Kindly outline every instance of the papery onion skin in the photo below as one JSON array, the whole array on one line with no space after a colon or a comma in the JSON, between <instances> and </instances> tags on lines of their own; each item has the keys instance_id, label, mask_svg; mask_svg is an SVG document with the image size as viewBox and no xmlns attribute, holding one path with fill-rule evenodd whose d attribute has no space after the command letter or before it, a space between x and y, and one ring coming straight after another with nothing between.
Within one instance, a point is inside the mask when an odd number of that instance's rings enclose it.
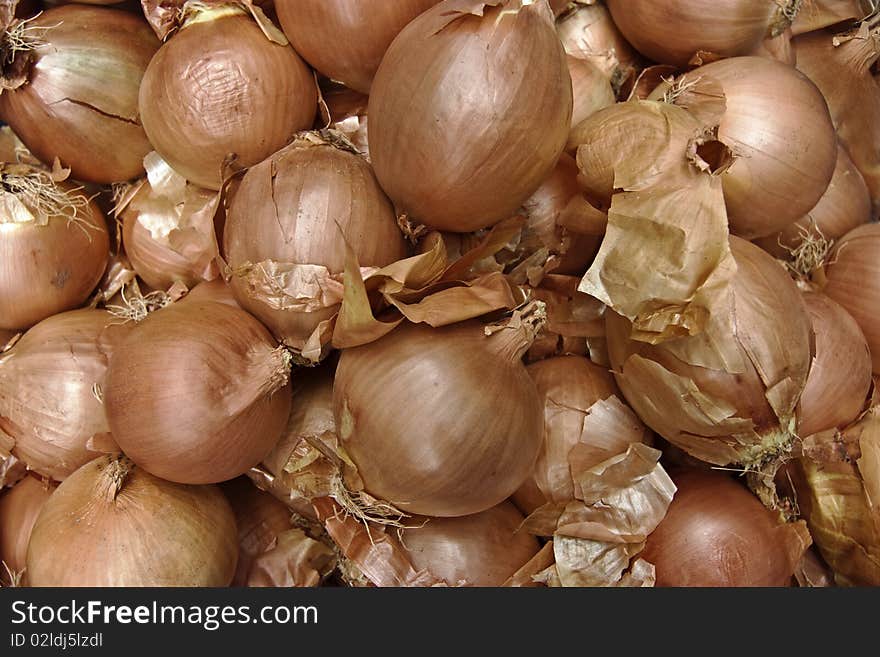
<instances>
[{"instance_id":1,"label":"papery onion skin","mask_svg":"<svg viewBox=\"0 0 880 657\"><path fill-rule=\"evenodd\" d=\"M541 545L536 538L519 529L524 517L511 502L505 502L476 514L454 518L430 518L422 527L419 519L407 523L413 528L401 530L402 542L416 570L426 570L451 586L496 587L501 585L539 551Z\"/></svg>"},{"instance_id":2,"label":"papery onion skin","mask_svg":"<svg viewBox=\"0 0 880 657\"><path fill-rule=\"evenodd\" d=\"M579 5L570 13L563 14L557 22L557 31L566 53L581 59L587 59L596 64L604 62L604 70L611 81L623 76L620 70L634 69L640 63L640 56L620 32L604 3L594 3L593 4Z\"/></svg>"},{"instance_id":3,"label":"papery onion skin","mask_svg":"<svg viewBox=\"0 0 880 657\"><path fill-rule=\"evenodd\" d=\"M29 23L30 28L50 27L41 38L48 44L37 49L37 58L27 83L17 89L4 91L0 96L0 114L33 153L49 166L57 156L63 165L71 168L73 178L96 183L121 182L138 176L143 170L142 159L151 149L138 115L138 92L144 71L159 46L158 40L145 22L131 13L109 8L68 5L47 10Z\"/></svg>"},{"instance_id":4,"label":"papery onion skin","mask_svg":"<svg viewBox=\"0 0 880 657\"><path fill-rule=\"evenodd\" d=\"M542 410L535 386L519 359L531 340L522 343L515 330L486 337L479 323L470 322L434 330L423 325L405 324L377 342L342 351L334 384L334 414L342 444L356 466L369 494L392 503L407 513L447 517L475 514L500 503L518 488L532 470L542 442Z\"/></svg>"},{"instance_id":5,"label":"papery onion skin","mask_svg":"<svg viewBox=\"0 0 880 657\"><path fill-rule=\"evenodd\" d=\"M103 451L110 431L100 396L110 353L128 333L129 328L105 310L87 309L53 315L26 332L14 347L0 356L0 431L15 439L13 454L39 474L60 481Z\"/></svg>"},{"instance_id":6,"label":"papery onion skin","mask_svg":"<svg viewBox=\"0 0 880 657\"><path fill-rule=\"evenodd\" d=\"M258 163L286 144L296 132L311 127L317 107L317 92L312 73L292 48L270 42L252 19L239 12L214 19L185 25L162 46L150 62L141 85L139 106L144 128L157 152L179 173L192 182L209 189L220 189L222 164L229 155L235 154L237 165L245 167Z\"/></svg>"},{"instance_id":7,"label":"papery onion skin","mask_svg":"<svg viewBox=\"0 0 880 657\"><path fill-rule=\"evenodd\" d=\"M641 557L656 567L656 587L779 587L790 586L795 569L803 553L811 542L804 523L780 524L776 515L764 507L758 499L744 487L724 474L699 470L673 472L673 479L678 489L665 517L649 537Z\"/></svg>"},{"instance_id":8,"label":"papery onion skin","mask_svg":"<svg viewBox=\"0 0 880 657\"><path fill-rule=\"evenodd\" d=\"M289 357L277 347L266 329L244 311L219 302L192 302L173 305L151 314L133 330L112 354L105 384L105 406L111 431L125 454L150 473L178 483L214 483L238 477L263 459L280 435L290 410Z\"/></svg>"},{"instance_id":9,"label":"papery onion skin","mask_svg":"<svg viewBox=\"0 0 880 657\"><path fill-rule=\"evenodd\" d=\"M446 0L417 17L398 35L385 55L374 80L369 101L370 155L378 180L398 208L414 220L439 230L454 232L472 232L509 218L551 171L564 146L570 124L572 105L570 76L546 0L526 4L521 0L497 0L491 3L472 3L475 10L485 4L483 17L470 14L471 7Z\"/></svg>"},{"instance_id":10,"label":"papery onion skin","mask_svg":"<svg viewBox=\"0 0 880 657\"><path fill-rule=\"evenodd\" d=\"M31 586L158 586L207 587L228 586L234 574L238 551L235 517L222 493L215 486L185 486L160 479L135 466L125 456L102 456L80 468L58 488L43 508L32 532L27 558L27 573Z\"/></svg>"},{"instance_id":11,"label":"papery onion skin","mask_svg":"<svg viewBox=\"0 0 880 657\"><path fill-rule=\"evenodd\" d=\"M408 23L441 0L398 0L391 2L384 0L276 0L275 7L282 28L298 53L317 70L327 76L365 94L369 93L372 80L385 52L395 37Z\"/></svg>"},{"instance_id":12,"label":"papery onion skin","mask_svg":"<svg viewBox=\"0 0 880 657\"><path fill-rule=\"evenodd\" d=\"M55 488L33 476L26 476L14 486L0 494L0 563L0 582L5 579L7 569L13 573L20 573L26 569L27 547L32 529L42 508ZM10 584L6 580L5 585Z\"/></svg>"},{"instance_id":13,"label":"papery onion skin","mask_svg":"<svg viewBox=\"0 0 880 657\"><path fill-rule=\"evenodd\" d=\"M838 303L854 318L865 335L871 354L874 374L880 374L880 273L877 256L880 251L880 224L872 223L857 228L849 232L838 242L831 255L826 268L827 282L822 292Z\"/></svg>"},{"instance_id":14,"label":"papery onion skin","mask_svg":"<svg viewBox=\"0 0 880 657\"><path fill-rule=\"evenodd\" d=\"M795 36L802 34L819 30L843 22L853 20L860 20L866 17L871 11L870 0L804 0L792 24L791 30Z\"/></svg>"}]
</instances>

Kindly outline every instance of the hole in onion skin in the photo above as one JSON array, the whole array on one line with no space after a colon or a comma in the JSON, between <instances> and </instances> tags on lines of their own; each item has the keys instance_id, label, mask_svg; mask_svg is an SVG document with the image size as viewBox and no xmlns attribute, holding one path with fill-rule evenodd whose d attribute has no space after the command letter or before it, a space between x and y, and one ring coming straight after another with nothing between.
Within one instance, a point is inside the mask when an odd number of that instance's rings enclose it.
<instances>
[{"instance_id":1,"label":"hole in onion skin","mask_svg":"<svg viewBox=\"0 0 880 657\"><path fill-rule=\"evenodd\" d=\"M162 480L137 467L125 456L102 456L83 466L61 484L44 506L32 531L27 554L27 573L31 586L202 586L228 586L233 577L238 554L238 544L235 517L222 492L216 486L186 486Z\"/></svg>"},{"instance_id":2,"label":"hole in onion skin","mask_svg":"<svg viewBox=\"0 0 880 657\"><path fill-rule=\"evenodd\" d=\"M41 481L36 476L26 476L14 486L0 494L0 583L5 586L11 585L10 573L17 576L24 572L26 577L26 565L27 547L33 527L42 508L55 488L55 485Z\"/></svg>"}]
</instances>

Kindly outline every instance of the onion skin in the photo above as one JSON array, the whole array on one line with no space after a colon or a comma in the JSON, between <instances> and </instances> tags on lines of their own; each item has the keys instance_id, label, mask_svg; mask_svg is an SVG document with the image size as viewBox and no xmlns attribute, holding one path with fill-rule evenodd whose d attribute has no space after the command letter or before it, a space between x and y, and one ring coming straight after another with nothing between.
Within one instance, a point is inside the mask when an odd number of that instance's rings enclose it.
<instances>
[{"instance_id":1,"label":"onion skin","mask_svg":"<svg viewBox=\"0 0 880 657\"><path fill-rule=\"evenodd\" d=\"M0 355L0 431L15 439L13 454L39 474L60 481L100 453L110 431L102 404L96 395L106 374L110 353L127 334L129 329L107 311L88 309L54 315L29 330L12 349Z\"/></svg>"},{"instance_id":2,"label":"onion skin","mask_svg":"<svg viewBox=\"0 0 880 657\"><path fill-rule=\"evenodd\" d=\"M774 513L763 507L760 501L745 488L725 475L710 471L691 470L673 473L673 479L678 489L665 517L649 537L641 557L656 566L657 587L789 587L800 558L810 543L809 535L803 523L779 524Z\"/></svg>"},{"instance_id":3,"label":"onion skin","mask_svg":"<svg viewBox=\"0 0 880 657\"><path fill-rule=\"evenodd\" d=\"M14 90L7 90L0 94L0 115L35 155L49 166L57 156L63 165L71 168L74 179L98 183L120 182L139 176L143 171L142 159L151 149L138 115L138 89L147 66L159 46L158 40L145 22L131 13L109 8L68 5L47 10L28 24L34 27L52 27L43 37L47 45L36 50L37 58L26 84Z\"/></svg>"},{"instance_id":4,"label":"onion skin","mask_svg":"<svg viewBox=\"0 0 880 657\"><path fill-rule=\"evenodd\" d=\"M235 518L223 494L215 486L186 486L162 480L135 466L124 456L103 456L81 467L58 488L43 508L32 532L27 558L27 569L30 586L50 586L209 587L228 586L234 574L238 551Z\"/></svg>"},{"instance_id":5,"label":"onion skin","mask_svg":"<svg viewBox=\"0 0 880 657\"><path fill-rule=\"evenodd\" d=\"M383 59L373 83L369 105L370 154L378 180L395 204L412 219L444 232L472 232L513 216L520 204L534 192L551 171L565 144L572 114L571 82L563 50L554 30L553 17L546 0L524 5L521 0L497 0L488 3L443 1L411 22L396 38ZM468 13L486 5L483 17Z\"/></svg>"},{"instance_id":6,"label":"onion skin","mask_svg":"<svg viewBox=\"0 0 880 657\"><path fill-rule=\"evenodd\" d=\"M234 296L230 287L221 277L212 281L201 282L197 285L180 301L187 302L208 301L226 304L233 307L240 308Z\"/></svg>"},{"instance_id":7,"label":"onion skin","mask_svg":"<svg viewBox=\"0 0 880 657\"><path fill-rule=\"evenodd\" d=\"M249 167L261 161L285 145L296 132L311 127L317 107L317 92L312 73L292 48L270 42L250 17L238 13L207 21L186 25L163 45L150 62L140 88L140 111L144 127L155 149L172 168L190 181L209 189L220 189L221 168L228 155L235 154L238 166Z\"/></svg>"},{"instance_id":8,"label":"onion skin","mask_svg":"<svg viewBox=\"0 0 880 657\"><path fill-rule=\"evenodd\" d=\"M54 486L43 482L33 476L27 476L0 496L0 562L5 565L4 572L7 568L14 573L20 573L26 569L27 548L32 529L42 508L54 490ZM0 576L1 580L5 573Z\"/></svg>"},{"instance_id":9,"label":"onion skin","mask_svg":"<svg viewBox=\"0 0 880 657\"><path fill-rule=\"evenodd\" d=\"M571 12L561 16L557 22L557 31L566 53L581 59L587 59L596 64L605 63L603 68L610 81L620 80L624 75L624 71L636 69L640 62L640 56L620 32L612 19L607 7L602 3L579 5Z\"/></svg>"},{"instance_id":10,"label":"onion skin","mask_svg":"<svg viewBox=\"0 0 880 657\"><path fill-rule=\"evenodd\" d=\"M792 24L792 31L795 36L802 34L819 30L843 22L853 20L860 20L866 17L871 11L869 0L804 0Z\"/></svg>"},{"instance_id":11,"label":"onion skin","mask_svg":"<svg viewBox=\"0 0 880 657\"><path fill-rule=\"evenodd\" d=\"M601 69L589 61L567 55L566 59L572 81L573 101L573 109L571 121L571 127L573 128L598 110L613 105L616 101L615 93L608 79Z\"/></svg>"},{"instance_id":12,"label":"onion skin","mask_svg":"<svg viewBox=\"0 0 880 657\"><path fill-rule=\"evenodd\" d=\"M384 54L396 35L414 18L441 0L398 0L394 2L383 0L276 0L275 7L282 28L296 50L309 64L328 77L362 93L369 94L372 81Z\"/></svg>"},{"instance_id":13,"label":"onion skin","mask_svg":"<svg viewBox=\"0 0 880 657\"><path fill-rule=\"evenodd\" d=\"M880 374L880 290L880 270L878 266L877 254L880 250L880 224L872 223L857 228L851 231L838 242L829 259L826 269L827 282L822 291L848 311L858 324L865 336L871 354L874 374Z\"/></svg>"},{"instance_id":14,"label":"onion skin","mask_svg":"<svg viewBox=\"0 0 880 657\"><path fill-rule=\"evenodd\" d=\"M263 460L279 437L290 412L289 357L277 348L267 330L243 310L215 302L190 302L172 305L146 317L112 353L105 386L105 406L111 431L123 451L138 465L154 475L180 483L215 483L236 477Z\"/></svg>"},{"instance_id":15,"label":"onion skin","mask_svg":"<svg viewBox=\"0 0 880 657\"><path fill-rule=\"evenodd\" d=\"M535 386L519 359L531 340L521 343L516 331L503 332L487 339L478 323L469 322L438 329L408 323L376 342L342 351L333 390L334 415L343 446L354 462L369 494L389 502L408 513L446 517L475 514L500 503L520 486L532 470L542 443L542 410Z\"/></svg>"}]
</instances>

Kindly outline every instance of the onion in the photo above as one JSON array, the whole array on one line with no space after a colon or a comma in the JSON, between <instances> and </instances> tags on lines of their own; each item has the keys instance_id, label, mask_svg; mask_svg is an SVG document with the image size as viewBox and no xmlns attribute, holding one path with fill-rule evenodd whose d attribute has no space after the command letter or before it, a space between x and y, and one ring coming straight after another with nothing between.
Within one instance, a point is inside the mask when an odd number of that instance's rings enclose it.
<instances>
[{"instance_id":1,"label":"onion","mask_svg":"<svg viewBox=\"0 0 880 657\"><path fill-rule=\"evenodd\" d=\"M123 181L136 177L143 171L142 159L151 149L138 115L138 90L145 70L159 43L144 21L130 13L108 8L68 5L47 10L33 19L10 28L3 40L9 45L10 34L14 33L32 44L32 49L17 53L12 63L5 63L3 74L8 85L0 96L0 114L33 153L47 165L57 158L72 170L73 178L100 183Z\"/></svg>"},{"instance_id":2,"label":"onion","mask_svg":"<svg viewBox=\"0 0 880 657\"><path fill-rule=\"evenodd\" d=\"M385 52L397 34L411 21L441 0L398 0L391 2L383 0L277 0L275 6L281 26L297 52L317 70L355 90L368 94L373 78Z\"/></svg>"},{"instance_id":3,"label":"onion","mask_svg":"<svg viewBox=\"0 0 880 657\"><path fill-rule=\"evenodd\" d=\"M685 470L672 475L678 490L665 517L649 537L642 557L656 566L656 586L695 587L774 587L789 586L798 563L811 542L806 526L801 522L781 525L773 512L763 507L760 501L746 489L725 475L709 471Z\"/></svg>"},{"instance_id":4,"label":"onion","mask_svg":"<svg viewBox=\"0 0 880 657\"><path fill-rule=\"evenodd\" d=\"M804 75L779 61L758 57L738 57L707 64L684 76L680 83L683 89L690 84L719 85L726 99L726 106L718 132L718 138L739 156L723 177L724 193L732 232L748 239L773 234L806 215L825 193L834 171L837 153L837 141L826 104L818 90ZM714 96L709 95L708 102L717 103L717 88ZM786 112L777 111L784 105Z\"/></svg>"},{"instance_id":5,"label":"onion","mask_svg":"<svg viewBox=\"0 0 880 657\"><path fill-rule=\"evenodd\" d=\"M493 0L489 2L445 0L412 21L396 38L383 59L373 83L369 104L371 157L379 182L401 211L431 227L452 232L471 232L509 218L550 173L565 144L572 112L571 83L563 51L555 32L547 0Z\"/></svg>"},{"instance_id":6,"label":"onion","mask_svg":"<svg viewBox=\"0 0 880 657\"><path fill-rule=\"evenodd\" d=\"M815 354L807 381L798 406L798 433L802 438L825 430L844 427L854 421L862 413L872 383L871 372L872 368L871 357L864 335L856 322L841 306L822 294L808 293L803 295L815 337Z\"/></svg>"},{"instance_id":7,"label":"onion","mask_svg":"<svg viewBox=\"0 0 880 657\"><path fill-rule=\"evenodd\" d=\"M104 218L97 206L81 193L81 189L65 182L55 182L49 173L24 165L3 165L0 169L0 197L3 201L0 213L0 329L25 329L54 314L77 307L84 302L100 280L109 257L109 240Z\"/></svg>"},{"instance_id":8,"label":"onion","mask_svg":"<svg viewBox=\"0 0 880 657\"><path fill-rule=\"evenodd\" d=\"M312 73L291 47L270 41L244 10L227 5L193 10L179 30L159 50L150 62L141 85L139 106L144 128L155 149L172 168L191 182L210 189L220 189L221 169L227 156L235 154L237 166L248 167L261 161L286 144L296 132L310 127L315 116L317 93Z\"/></svg>"},{"instance_id":9,"label":"onion","mask_svg":"<svg viewBox=\"0 0 880 657\"><path fill-rule=\"evenodd\" d=\"M102 452L116 451L101 401L101 387L107 369L109 356L129 330L108 312L99 310L78 310L54 315L29 330L12 349L0 355L0 433L10 436L15 442L13 453L31 469L46 477L61 480Z\"/></svg>"},{"instance_id":10,"label":"onion","mask_svg":"<svg viewBox=\"0 0 880 657\"><path fill-rule=\"evenodd\" d=\"M793 43L793 36L790 28L778 35L766 38L754 49L747 54L776 60L793 67L796 66L797 58Z\"/></svg>"},{"instance_id":11,"label":"onion","mask_svg":"<svg viewBox=\"0 0 880 657\"><path fill-rule=\"evenodd\" d=\"M313 133L306 133L287 147L248 171L236 193L228 213L224 234L226 260L233 271L231 285L239 303L263 322L280 339L295 350L302 350L315 328L338 311L342 296L342 274L345 265L346 243L351 244L360 266L384 266L407 256L406 243L397 225L393 207L377 183L369 164L357 155L337 147Z\"/></svg>"},{"instance_id":12,"label":"onion","mask_svg":"<svg viewBox=\"0 0 880 657\"><path fill-rule=\"evenodd\" d=\"M573 110L570 124L573 128L600 109L613 105L616 101L615 93L607 77L599 67L586 60L567 55L566 59L572 82L573 98Z\"/></svg>"},{"instance_id":13,"label":"onion","mask_svg":"<svg viewBox=\"0 0 880 657\"><path fill-rule=\"evenodd\" d=\"M795 36L827 27L850 20L860 20L864 18L872 11L871 0L804 0L792 24L792 31Z\"/></svg>"},{"instance_id":14,"label":"onion","mask_svg":"<svg viewBox=\"0 0 880 657\"><path fill-rule=\"evenodd\" d=\"M32 476L27 476L10 489L0 496L0 582L7 586L18 583L15 580L21 577L26 567L27 548L32 529L41 510L49 498L55 487Z\"/></svg>"},{"instance_id":15,"label":"onion","mask_svg":"<svg viewBox=\"0 0 880 657\"><path fill-rule=\"evenodd\" d=\"M217 302L189 302L173 305L153 313L133 329L111 356L105 387L105 405L110 428L120 447L133 461L152 474L178 483L214 483L237 477L262 460L280 436L290 410L289 355L275 344L267 330L245 311Z\"/></svg>"},{"instance_id":16,"label":"onion","mask_svg":"<svg viewBox=\"0 0 880 657\"><path fill-rule=\"evenodd\" d=\"M863 332L871 353L874 372L880 374L880 298L880 270L877 257L880 247L880 225L872 223L857 228L849 232L840 240L830 256L826 269L827 283L822 291L839 304L854 318Z\"/></svg>"},{"instance_id":17,"label":"onion","mask_svg":"<svg viewBox=\"0 0 880 657\"><path fill-rule=\"evenodd\" d=\"M81 467L55 491L40 513L32 532L27 555L27 571L30 585L40 587L48 586L133 587L158 586L227 586L233 578L238 551L235 517L220 490L212 486L186 486L162 480L137 467L126 456L101 456Z\"/></svg>"},{"instance_id":18,"label":"onion","mask_svg":"<svg viewBox=\"0 0 880 657\"><path fill-rule=\"evenodd\" d=\"M605 5L599 2L591 4L578 4L569 12L563 14L557 22L557 31L566 53L580 59L586 59L601 67L612 84L619 85L640 65L640 58L638 54L619 31Z\"/></svg>"},{"instance_id":19,"label":"onion","mask_svg":"<svg viewBox=\"0 0 880 657\"><path fill-rule=\"evenodd\" d=\"M330 129L342 133L361 155L369 159L368 128L367 108L369 100L368 96L354 91L336 83L331 83L321 86L322 96L330 118Z\"/></svg>"},{"instance_id":20,"label":"onion","mask_svg":"<svg viewBox=\"0 0 880 657\"><path fill-rule=\"evenodd\" d=\"M644 55L657 62L685 66L698 51L729 57L747 54L757 46L769 32L777 33L786 28L793 17L789 5L795 6L795 2L777 2L773 0L607 0L607 4L616 25L630 43Z\"/></svg>"},{"instance_id":21,"label":"onion","mask_svg":"<svg viewBox=\"0 0 880 657\"><path fill-rule=\"evenodd\" d=\"M342 351L333 390L334 413L342 445L357 468L367 492L409 513L445 517L473 514L492 507L511 495L531 473L542 442L542 409L537 392L520 359L533 340L536 329L527 317L487 337L481 324L469 322L437 329L408 323L376 342Z\"/></svg>"},{"instance_id":22,"label":"onion","mask_svg":"<svg viewBox=\"0 0 880 657\"><path fill-rule=\"evenodd\" d=\"M181 302L200 301L208 301L221 303L235 307L240 307L236 301L229 285L220 277L211 281L202 282L197 285L181 299Z\"/></svg>"}]
</instances>

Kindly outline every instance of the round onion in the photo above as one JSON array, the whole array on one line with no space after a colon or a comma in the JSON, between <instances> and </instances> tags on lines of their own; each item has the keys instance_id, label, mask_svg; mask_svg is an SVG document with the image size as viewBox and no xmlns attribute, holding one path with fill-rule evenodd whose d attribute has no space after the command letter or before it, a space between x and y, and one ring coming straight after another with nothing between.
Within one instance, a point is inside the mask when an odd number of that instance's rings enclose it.
<instances>
[{"instance_id":1,"label":"round onion","mask_svg":"<svg viewBox=\"0 0 880 657\"><path fill-rule=\"evenodd\" d=\"M687 470L672 474L677 491L665 517L649 537L641 557L656 566L656 586L693 587L774 587L789 586L799 561L811 542L804 523L780 524L775 513L765 508L760 501L745 488L727 476L719 473L699 470Z\"/></svg>"},{"instance_id":2,"label":"round onion","mask_svg":"<svg viewBox=\"0 0 880 657\"><path fill-rule=\"evenodd\" d=\"M112 434L123 451L136 463L155 476L181 483L214 483L234 478L260 462L279 438L290 411L289 354L277 347L266 329L244 311L219 302L188 302L172 305L149 315L113 350L106 378L105 407Z\"/></svg>"},{"instance_id":3,"label":"round onion","mask_svg":"<svg viewBox=\"0 0 880 657\"><path fill-rule=\"evenodd\" d=\"M317 93L312 73L292 48L270 42L254 21L240 9L223 6L198 10L159 50L150 62L141 84L139 106L144 128L156 151L181 175L202 187L220 189L221 168L227 156L234 154L238 165L245 167L258 163L286 144L295 132L311 127L317 107Z\"/></svg>"},{"instance_id":4,"label":"round onion","mask_svg":"<svg viewBox=\"0 0 880 657\"><path fill-rule=\"evenodd\" d=\"M101 400L101 386L106 373L109 355L128 332L128 328L106 311L87 309L58 314L43 321L25 333L12 349L0 355L0 433L5 433L16 442L12 452L31 469L46 477L61 480L102 452L114 449Z\"/></svg>"},{"instance_id":5,"label":"round onion","mask_svg":"<svg viewBox=\"0 0 880 657\"><path fill-rule=\"evenodd\" d=\"M275 6L282 28L296 50L306 61L323 74L353 89L368 94L373 78L385 52L397 34L411 21L440 0L398 0L391 2L384 0L277 0Z\"/></svg>"},{"instance_id":6,"label":"round onion","mask_svg":"<svg viewBox=\"0 0 880 657\"><path fill-rule=\"evenodd\" d=\"M561 15L557 23L557 31L566 53L575 57L588 60L600 66L612 83L620 83L640 64L640 58L638 54L620 32L614 23L608 10L602 2L591 4L578 4L569 12Z\"/></svg>"},{"instance_id":7,"label":"round onion","mask_svg":"<svg viewBox=\"0 0 880 657\"><path fill-rule=\"evenodd\" d=\"M109 257L109 239L104 218L97 206L70 183L52 181L48 173L22 165L6 165L0 169L0 194L4 201L0 216L0 329L25 329L52 315L81 305L100 281Z\"/></svg>"},{"instance_id":8,"label":"round onion","mask_svg":"<svg viewBox=\"0 0 880 657\"><path fill-rule=\"evenodd\" d=\"M235 518L223 494L215 486L186 486L162 480L137 467L125 456L101 456L80 468L58 487L41 511L32 532L27 554L28 581L31 586L143 587L148 586L227 586L232 579L235 570L238 548Z\"/></svg>"},{"instance_id":9,"label":"round onion","mask_svg":"<svg viewBox=\"0 0 880 657\"><path fill-rule=\"evenodd\" d=\"M346 241L351 245L361 266L384 266L405 257L407 248L391 204L377 183L369 164L362 157L336 147L314 135L306 135L248 171L234 197L224 229L224 248L226 259L233 271L231 286L240 304L265 324L277 337L296 350L301 350L317 325L338 311L341 295Z\"/></svg>"},{"instance_id":10,"label":"round onion","mask_svg":"<svg viewBox=\"0 0 880 657\"><path fill-rule=\"evenodd\" d=\"M563 51L557 37L547 1L503 0L473 5L483 11L481 16L451 0L445 0L411 22L396 38L383 59L373 83L369 104L371 157L379 182L401 211L431 227L452 232L472 232L512 216L522 202L532 194L551 171L565 144L572 112L571 83Z\"/></svg>"},{"instance_id":11,"label":"round onion","mask_svg":"<svg viewBox=\"0 0 880 657\"><path fill-rule=\"evenodd\" d=\"M566 59L572 82L573 100L573 110L570 124L573 128L600 109L613 105L616 101L615 94L609 80L602 70L590 61L567 55Z\"/></svg>"},{"instance_id":12,"label":"round onion","mask_svg":"<svg viewBox=\"0 0 880 657\"><path fill-rule=\"evenodd\" d=\"M342 443L359 472L367 492L409 513L444 517L474 514L500 503L521 485L532 470L542 443L542 410L536 389L520 359L535 335L526 324L487 336L479 323L469 322L439 329L407 324L375 342L342 351L333 390L334 415Z\"/></svg>"},{"instance_id":13,"label":"round onion","mask_svg":"<svg viewBox=\"0 0 880 657\"><path fill-rule=\"evenodd\" d=\"M138 176L143 170L142 159L151 149L138 114L138 89L148 64L160 44L146 23L131 13L109 8L67 5L47 10L21 27L40 43L34 50L17 54L16 61L34 55L34 61L19 80L22 86L8 88L0 94L0 114L33 153L49 166L56 157L72 171L73 178L99 183L124 181Z\"/></svg>"},{"instance_id":14,"label":"round onion","mask_svg":"<svg viewBox=\"0 0 880 657\"><path fill-rule=\"evenodd\" d=\"M27 548L32 529L41 510L55 488L33 476L27 476L0 496L0 581L5 585L11 585L10 576L18 577L26 568Z\"/></svg>"},{"instance_id":15,"label":"round onion","mask_svg":"<svg viewBox=\"0 0 880 657\"><path fill-rule=\"evenodd\" d=\"M838 303L855 319L864 334L871 353L874 373L880 374L880 269L877 255L880 251L880 224L871 223L852 230L838 242L829 259L826 269L827 283L823 290L825 294Z\"/></svg>"}]
</instances>

